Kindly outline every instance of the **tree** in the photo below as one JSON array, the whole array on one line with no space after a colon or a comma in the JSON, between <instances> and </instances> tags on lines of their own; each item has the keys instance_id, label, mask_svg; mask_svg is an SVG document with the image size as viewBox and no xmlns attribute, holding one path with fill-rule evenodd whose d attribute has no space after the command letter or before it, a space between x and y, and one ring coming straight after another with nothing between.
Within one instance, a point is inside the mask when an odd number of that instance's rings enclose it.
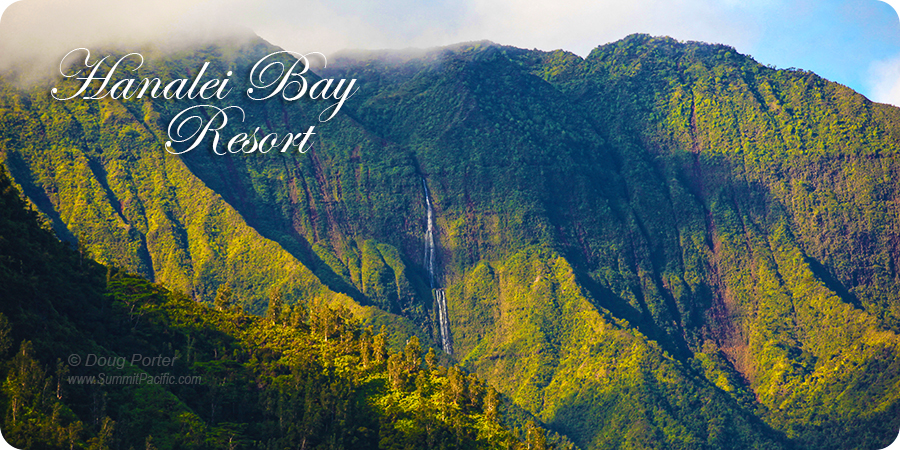
<instances>
[{"instance_id":1,"label":"tree","mask_svg":"<svg viewBox=\"0 0 900 450\"><path fill-rule=\"evenodd\" d=\"M526 428L527 440L527 448L530 450L546 450L547 448L546 436L544 430L536 425L534 421L529 421Z\"/></svg>"},{"instance_id":2,"label":"tree","mask_svg":"<svg viewBox=\"0 0 900 450\"><path fill-rule=\"evenodd\" d=\"M384 362L387 354L387 349L385 335L383 331L377 335L373 339L373 356L376 362L379 363Z\"/></svg>"},{"instance_id":3,"label":"tree","mask_svg":"<svg viewBox=\"0 0 900 450\"><path fill-rule=\"evenodd\" d=\"M406 374L404 370L404 364L399 353L392 353L388 358L387 364L389 377L393 388L396 390L401 391L405 390L405 386L406 382L405 378Z\"/></svg>"},{"instance_id":4,"label":"tree","mask_svg":"<svg viewBox=\"0 0 900 450\"><path fill-rule=\"evenodd\" d=\"M298 302L293 304L293 306L289 307L290 311L290 323L292 327L298 329L306 327L309 320L309 311L305 304Z\"/></svg>"},{"instance_id":5,"label":"tree","mask_svg":"<svg viewBox=\"0 0 900 450\"><path fill-rule=\"evenodd\" d=\"M10 363L10 369L4 387L5 394L9 401L12 417L12 423L15 425L21 413L24 413L33 408L42 404L44 400L43 395L49 389L42 389L45 385L45 373L33 356L33 347L31 341L23 341L19 351Z\"/></svg>"},{"instance_id":6,"label":"tree","mask_svg":"<svg viewBox=\"0 0 900 450\"><path fill-rule=\"evenodd\" d=\"M499 395L497 391L491 387L487 387L487 392L485 397L484 406L485 415L488 419L492 421L497 420L498 414L498 409L500 402Z\"/></svg>"},{"instance_id":7,"label":"tree","mask_svg":"<svg viewBox=\"0 0 900 450\"><path fill-rule=\"evenodd\" d=\"M420 342L417 336L413 336L408 339L404 352L404 361L407 371L413 371L418 369L421 364L421 347Z\"/></svg>"},{"instance_id":8,"label":"tree","mask_svg":"<svg viewBox=\"0 0 900 450\"><path fill-rule=\"evenodd\" d=\"M270 320L276 323L280 323L280 320L283 313L284 305L281 292L279 288L273 287L269 292L269 302L266 314L266 317Z\"/></svg>"},{"instance_id":9,"label":"tree","mask_svg":"<svg viewBox=\"0 0 900 450\"><path fill-rule=\"evenodd\" d=\"M450 397L457 405L461 405L466 388L466 378L462 371L457 366L453 366L449 368L447 376L448 380L447 387L449 390Z\"/></svg>"},{"instance_id":10,"label":"tree","mask_svg":"<svg viewBox=\"0 0 900 450\"><path fill-rule=\"evenodd\" d=\"M370 364L372 355L371 346L371 335L369 330L364 330L359 338L359 346L360 358L363 368L368 368Z\"/></svg>"},{"instance_id":11,"label":"tree","mask_svg":"<svg viewBox=\"0 0 900 450\"><path fill-rule=\"evenodd\" d=\"M11 330L11 326L9 321L4 314L0 313L0 356L5 355L8 350L12 347L12 339L10 335Z\"/></svg>"},{"instance_id":12,"label":"tree","mask_svg":"<svg viewBox=\"0 0 900 450\"><path fill-rule=\"evenodd\" d=\"M435 352L433 348L429 348L429 349L425 356L424 360L427 368L432 371L436 368L436 356Z\"/></svg>"},{"instance_id":13,"label":"tree","mask_svg":"<svg viewBox=\"0 0 900 450\"><path fill-rule=\"evenodd\" d=\"M88 441L89 446L89 450L109 450L112 443L114 429L115 427L115 421L108 417L105 417L102 422L101 428L96 437L93 438Z\"/></svg>"},{"instance_id":14,"label":"tree","mask_svg":"<svg viewBox=\"0 0 900 450\"><path fill-rule=\"evenodd\" d=\"M217 310L222 311L227 310L232 303L232 296L233 294L232 289L229 283L220 284L215 295L214 305Z\"/></svg>"}]
</instances>

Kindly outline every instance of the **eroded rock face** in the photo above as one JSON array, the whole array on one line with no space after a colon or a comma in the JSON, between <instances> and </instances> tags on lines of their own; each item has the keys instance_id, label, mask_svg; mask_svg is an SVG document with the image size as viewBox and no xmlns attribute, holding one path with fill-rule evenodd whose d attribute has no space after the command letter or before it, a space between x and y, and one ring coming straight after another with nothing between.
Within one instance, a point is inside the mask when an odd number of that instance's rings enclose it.
<instances>
[{"instance_id":1,"label":"eroded rock face","mask_svg":"<svg viewBox=\"0 0 900 450\"><path fill-rule=\"evenodd\" d=\"M186 105L154 101L58 102L42 90L22 91L5 84L0 97L0 153L15 180L62 237L68 235L92 255L209 302L225 281L253 312L263 312L271 286L281 286L288 302L328 302L350 305L365 321L419 334L526 409L585 448L655 443L726 446L723 435L739 433L746 442L842 448L871 438L862 429L897 429L897 335L900 329L897 161L900 113L807 72L771 70L727 47L637 35L595 49L586 59L564 52L539 52L481 43L447 48L409 58L346 56L309 79L354 79L358 88L331 121L317 125L306 152L220 156L201 149L179 156L165 153L166 126ZM148 63L146 76L189 77L191 68L206 67L211 75L233 71L232 84L246 76L254 62L276 49L255 40L232 50L213 47ZM240 105L251 125L266 133L287 133L317 121L321 108L307 102L256 101L238 96L215 106Z\"/></svg>"}]
</instances>

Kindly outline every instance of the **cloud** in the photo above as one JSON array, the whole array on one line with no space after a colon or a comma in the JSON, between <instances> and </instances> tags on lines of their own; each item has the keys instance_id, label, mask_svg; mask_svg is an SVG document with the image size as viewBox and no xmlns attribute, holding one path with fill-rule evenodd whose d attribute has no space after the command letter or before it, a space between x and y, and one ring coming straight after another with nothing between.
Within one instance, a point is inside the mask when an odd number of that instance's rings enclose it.
<instances>
[{"instance_id":1,"label":"cloud","mask_svg":"<svg viewBox=\"0 0 900 450\"><path fill-rule=\"evenodd\" d=\"M151 1L143 0L126 2L115 0L21 0L10 5L3 13L0 23L0 70L16 69L18 75L33 78L57 74L59 61L68 51L79 47L129 50L152 43L160 48L177 48L199 42L216 42L241 33L240 22L218 12L213 1L205 0Z\"/></svg>"},{"instance_id":2,"label":"cloud","mask_svg":"<svg viewBox=\"0 0 900 450\"><path fill-rule=\"evenodd\" d=\"M892 104L896 106L900 106L900 54L895 57L887 60L877 61L873 62L869 69L870 99L877 102Z\"/></svg>"},{"instance_id":3,"label":"cloud","mask_svg":"<svg viewBox=\"0 0 900 450\"><path fill-rule=\"evenodd\" d=\"M869 68L869 91L871 100L878 102L891 104L896 106L900 106L900 53L891 59L879 60L872 62ZM883 0L894 9L895 13L900 13L900 0Z\"/></svg>"},{"instance_id":4,"label":"cloud","mask_svg":"<svg viewBox=\"0 0 900 450\"><path fill-rule=\"evenodd\" d=\"M662 0L608 1L575 0L563 3L535 2L522 3L514 0L470 0L472 13L470 25L461 32L462 37L469 39L489 39L514 45L547 49L563 48L584 55L598 45L615 40L636 32L670 36L685 40L703 40L747 47L758 33L758 25L744 19L741 13L742 7L736 3L689 0L666 1Z\"/></svg>"},{"instance_id":5,"label":"cloud","mask_svg":"<svg viewBox=\"0 0 900 450\"><path fill-rule=\"evenodd\" d=\"M389 0L380 2L320 0L160 0L156 1L78 0L20 0L5 11L0 26L0 61L35 59L46 53L61 54L77 46L94 46L112 43L127 47L150 41L191 42L204 38L214 39L241 27L252 29L264 38L291 50L331 52L346 48L378 49L384 48L431 47L464 41L488 39L503 44L546 49L564 48L584 55L594 47L635 32L672 35L676 38L725 42L735 45L747 45L759 27L744 18L742 3L736 1L716 2L709 0L651 0L613 1L577 0L562 2L519 2L515 0Z\"/></svg>"},{"instance_id":6,"label":"cloud","mask_svg":"<svg viewBox=\"0 0 900 450\"><path fill-rule=\"evenodd\" d=\"M573 0L554 2L523 2L516 0L385 0L376 3L364 0L135 0L22 0L11 5L0 20L0 67L27 67L29 72L55 72L60 57L74 47L107 48L113 44L129 50L148 41L165 48L205 41L218 41L249 29L276 45L302 53L318 51L329 55L344 48L373 49L424 48L483 39L514 46L547 50L562 48L584 56L595 47L636 32L671 36L677 39L726 43L762 62L811 70L874 96L869 68L873 61L884 61L900 53L900 23L886 4L876 0Z\"/></svg>"},{"instance_id":7,"label":"cloud","mask_svg":"<svg viewBox=\"0 0 900 450\"><path fill-rule=\"evenodd\" d=\"M299 50L330 51L345 48L379 49L384 48L431 47L465 41L488 39L503 44L549 50L563 48L584 55L597 46L637 32L671 36L681 39L714 41L747 47L759 35L760 26L749 19L743 2L734 1L716 2L709 0L606 0L572 0L560 2L523 2L515 0L483 0L435 1L390 0L377 3L320 1L266 0L261 7L266 13L257 12L247 25L269 40ZM759 3L754 8L766 8L765 4Z\"/></svg>"}]
</instances>

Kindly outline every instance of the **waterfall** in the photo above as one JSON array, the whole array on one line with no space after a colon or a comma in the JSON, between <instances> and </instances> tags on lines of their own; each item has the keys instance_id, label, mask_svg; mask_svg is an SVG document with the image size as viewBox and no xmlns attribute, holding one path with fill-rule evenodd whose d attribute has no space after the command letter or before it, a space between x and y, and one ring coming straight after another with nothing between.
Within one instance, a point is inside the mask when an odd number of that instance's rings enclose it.
<instances>
[{"instance_id":1,"label":"waterfall","mask_svg":"<svg viewBox=\"0 0 900 450\"><path fill-rule=\"evenodd\" d=\"M433 216L433 208L430 199L430 193L426 182L423 177L422 181L427 209L427 225L425 234L424 257L424 263L429 276L429 282L437 308L442 347L445 353L452 354L452 347L448 313L446 300L444 289L439 287L437 281L435 261L436 245L435 247Z\"/></svg>"},{"instance_id":2,"label":"waterfall","mask_svg":"<svg viewBox=\"0 0 900 450\"><path fill-rule=\"evenodd\" d=\"M452 355L453 354L447 309L445 294L443 287L433 290L438 309L438 314L442 343L442 347L445 353Z\"/></svg>"},{"instance_id":3,"label":"waterfall","mask_svg":"<svg viewBox=\"0 0 900 450\"><path fill-rule=\"evenodd\" d=\"M433 232L433 209L430 200L430 194L426 183L424 179L422 179L427 209L427 226L425 236L424 263L429 274L430 286L433 289L437 288L434 271L435 265L435 246Z\"/></svg>"}]
</instances>

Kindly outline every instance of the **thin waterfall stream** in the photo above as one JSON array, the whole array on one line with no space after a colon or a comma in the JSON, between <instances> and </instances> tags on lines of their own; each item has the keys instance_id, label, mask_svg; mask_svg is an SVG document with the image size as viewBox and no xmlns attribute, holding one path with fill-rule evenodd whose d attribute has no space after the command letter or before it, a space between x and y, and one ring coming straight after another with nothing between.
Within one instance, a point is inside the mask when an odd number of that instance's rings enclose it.
<instances>
[{"instance_id":1,"label":"thin waterfall stream","mask_svg":"<svg viewBox=\"0 0 900 450\"><path fill-rule=\"evenodd\" d=\"M424 177L422 180L427 210L427 226L425 235L424 262L429 275L429 281L433 296L437 306L438 318L442 347L445 353L449 354L453 354L446 299L444 289L439 286L435 272L435 267L436 249L434 236L433 209L430 199L430 193Z\"/></svg>"}]
</instances>

